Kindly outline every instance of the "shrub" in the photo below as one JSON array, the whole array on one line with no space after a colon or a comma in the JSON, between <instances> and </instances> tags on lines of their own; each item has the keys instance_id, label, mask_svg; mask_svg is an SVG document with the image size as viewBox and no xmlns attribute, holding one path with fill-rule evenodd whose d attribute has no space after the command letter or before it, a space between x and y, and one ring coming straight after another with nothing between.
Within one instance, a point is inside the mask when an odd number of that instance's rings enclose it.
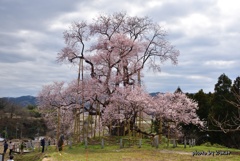
<instances>
[{"instance_id":1,"label":"shrub","mask_svg":"<svg viewBox=\"0 0 240 161\"><path fill-rule=\"evenodd\" d=\"M209 147L213 145L209 142L207 142L202 144L201 145L201 146L205 146Z\"/></svg>"}]
</instances>

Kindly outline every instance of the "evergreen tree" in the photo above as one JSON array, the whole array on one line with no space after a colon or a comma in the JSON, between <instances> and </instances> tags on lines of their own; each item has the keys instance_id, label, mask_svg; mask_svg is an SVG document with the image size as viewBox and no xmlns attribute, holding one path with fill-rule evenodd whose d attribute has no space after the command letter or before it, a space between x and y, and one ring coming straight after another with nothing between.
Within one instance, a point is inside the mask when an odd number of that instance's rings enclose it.
<instances>
[{"instance_id":1,"label":"evergreen tree","mask_svg":"<svg viewBox=\"0 0 240 161\"><path fill-rule=\"evenodd\" d=\"M211 93L208 94L204 93L204 92L202 89L198 91L193 97L193 99L197 101L198 102L199 110L198 108L197 113L199 117L202 120L206 120L207 122L208 118L208 115L211 107L211 103L213 94Z\"/></svg>"},{"instance_id":2,"label":"evergreen tree","mask_svg":"<svg viewBox=\"0 0 240 161\"><path fill-rule=\"evenodd\" d=\"M212 106L209 114L212 122L209 124L210 136L210 140L213 144L214 143L222 144L229 147L240 147L236 144L239 144L240 139L235 139L239 137L239 132L232 131L233 126L230 126L234 124L232 117L233 118L237 112L237 108L233 106L230 102L234 101L234 97L232 91L233 87L232 86L232 81L224 74L222 74L218 79L218 81L215 86L215 91L212 103Z\"/></svg>"},{"instance_id":3,"label":"evergreen tree","mask_svg":"<svg viewBox=\"0 0 240 161\"><path fill-rule=\"evenodd\" d=\"M234 81L233 85L231 90L233 91L231 92L238 94L236 95L240 95L240 77L238 76Z\"/></svg>"},{"instance_id":4,"label":"evergreen tree","mask_svg":"<svg viewBox=\"0 0 240 161\"><path fill-rule=\"evenodd\" d=\"M215 91L212 104L213 106L211 110L211 116L215 119L220 121L221 120L226 119L230 119L232 115L231 115L233 108L233 106L227 102L233 98L233 96L231 90L232 86L232 82L230 78L224 74L223 74L218 78L218 82L215 85L214 91Z\"/></svg>"}]
</instances>

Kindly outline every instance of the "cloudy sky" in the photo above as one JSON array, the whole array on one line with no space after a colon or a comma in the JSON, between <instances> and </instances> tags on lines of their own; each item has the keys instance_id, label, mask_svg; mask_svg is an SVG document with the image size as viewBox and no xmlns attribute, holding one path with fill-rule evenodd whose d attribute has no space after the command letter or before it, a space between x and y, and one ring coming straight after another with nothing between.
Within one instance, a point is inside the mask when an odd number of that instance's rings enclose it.
<instances>
[{"instance_id":1,"label":"cloudy sky","mask_svg":"<svg viewBox=\"0 0 240 161\"><path fill-rule=\"evenodd\" d=\"M54 81L69 81L77 77L76 69L69 65L56 63L56 58L57 54L64 46L63 31L67 30L72 22L84 20L91 22L93 18L102 13L111 13L123 11L132 16L147 16L155 22L163 26L168 33L167 39L180 51L179 64L174 66L167 62L163 64L160 73L155 73L148 71L144 73L144 82L149 92L174 92L178 85L185 92L196 92L202 89L206 92L213 92L214 86L217 82L219 76L224 73L231 79L234 80L239 76L240 58L240 1L232 0L121 0L117 1L107 0L18 0L0 0L0 97L31 95L36 96L43 85L51 83Z\"/></svg>"}]
</instances>

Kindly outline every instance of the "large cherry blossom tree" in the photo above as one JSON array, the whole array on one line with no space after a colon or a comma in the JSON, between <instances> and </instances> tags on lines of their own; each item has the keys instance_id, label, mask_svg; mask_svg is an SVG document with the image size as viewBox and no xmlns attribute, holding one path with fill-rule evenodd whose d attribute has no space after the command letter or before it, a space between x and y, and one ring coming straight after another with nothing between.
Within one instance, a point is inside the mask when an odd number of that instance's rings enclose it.
<instances>
[{"instance_id":1,"label":"large cherry blossom tree","mask_svg":"<svg viewBox=\"0 0 240 161\"><path fill-rule=\"evenodd\" d=\"M74 118L79 120L76 116L87 111L91 115L98 115L99 121L99 125L106 126L111 130L117 130L112 127L119 126L122 134L132 131L147 134L137 122L142 122L136 119L153 116L157 119L167 119L176 122L176 124L183 123L199 123L196 114L197 104L189 99L183 94L169 94L159 95L155 98L150 97L149 95L141 84L141 70L148 66L150 68L156 71L160 71L162 63L169 60L176 66L178 60L179 52L166 38L166 32L158 23L154 23L147 17L131 17L124 13L116 13L109 15L100 15L91 23L83 22L74 22L70 28L64 32L64 38L66 45L58 54L57 60L60 62L69 62L78 65L78 78L65 86L64 83L54 83L53 85L45 86L39 94L40 108L45 110L56 109L60 111L70 111L68 116L72 118L68 120L73 123ZM128 126L128 130L125 130L125 126Z\"/></svg>"}]
</instances>

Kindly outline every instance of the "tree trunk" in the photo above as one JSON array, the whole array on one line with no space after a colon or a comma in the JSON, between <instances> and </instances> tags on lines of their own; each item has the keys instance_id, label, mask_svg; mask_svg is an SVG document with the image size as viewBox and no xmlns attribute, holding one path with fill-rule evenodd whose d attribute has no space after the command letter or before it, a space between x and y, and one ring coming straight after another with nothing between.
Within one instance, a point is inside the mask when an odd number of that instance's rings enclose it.
<instances>
[{"instance_id":1,"label":"tree trunk","mask_svg":"<svg viewBox=\"0 0 240 161\"><path fill-rule=\"evenodd\" d=\"M159 144L161 144L162 136L162 119L160 117L159 124Z\"/></svg>"},{"instance_id":2,"label":"tree trunk","mask_svg":"<svg viewBox=\"0 0 240 161\"><path fill-rule=\"evenodd\" d=\"M100 125L100 112L101 114L100 109L100 105L98 103L98 109L99 119L98 117L99 121L98 119L99 127L99 138L100 136L100 131L101 133L100 128L101 128Z\"/></svg>"},{"instance_id":3,"label":"tree trunk","mask_svg":"<svg viewBox=\"0 0 240 161\"><path fill-rule=\"evenodd\" d=\"M60 135L60 108L58 108L58 114L57 121L58 119L57 123L58 121L57 126L57 136L56 140L58 140ZM58 146L58 144L56 145ZM58 147L56 148L58 149Z\"/></svg>"},{"instance_id":4,"label":"tree trunk","mask_svg":"<svg viewBox=\"0 0 240 161\"><path fill-rule=\"evenodd\" d=\"M169 147L170 135L170 126L168 121L168 138L167 147Z\"/></svg>"}]
</instances>

